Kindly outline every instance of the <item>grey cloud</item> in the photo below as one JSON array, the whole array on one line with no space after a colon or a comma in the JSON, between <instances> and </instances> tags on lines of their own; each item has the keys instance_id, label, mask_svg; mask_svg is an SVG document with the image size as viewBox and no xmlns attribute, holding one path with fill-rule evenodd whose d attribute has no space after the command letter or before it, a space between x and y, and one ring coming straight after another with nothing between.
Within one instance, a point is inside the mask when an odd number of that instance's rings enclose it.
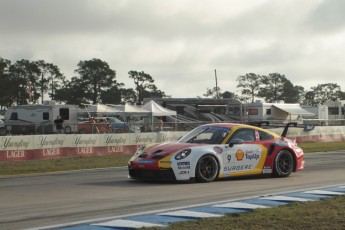
<instances>
[{"instance_id":1,"label":"grey cloud","mask_svg":"<svg viewBox=\"0 0 345 230\"><path fill-rule=\"evenodd\" d=\"M334 31L338 32L345 29L345 1L341 0L324 0L318 5L314 9L306 20L306 25L314 32L322 33Z\"/></svg>"},{"instance_id":2,"label":"grey cloud","mask_svg":"<svg viewBox=\"0 0 345 230\"><path fill-rule=\"evenodd\" d=\"M206 1L116 0L0 0L0 44L0 53L2 57L14 61L22 59L37 60L42 59L55 64L70 78L79 61L95 57L106 61L118 74L118 80L126 83L126 87L130 87L131 82L127 80L129 70L143 71L151 74L163 91L173 96L201 96L208 87L214 87L214 69L219 70L219 78L226 90L235 91L234 80L239 75L251 72L266 74L273 72L279 72L286 75L293 83L308 87L306 84L316 77L321 81L329 72L333 79L344 87L342 63L343 47L341 41L336 48L328 43L324 36L314 35L340 35L344 25L344 1L287 0L271 1L256 1L252 4L247 1L224 1L218 5L213 1ZM235 5L251 5L238 12L233 13ZM216 17L209 21L205 20L205 14L212 18L211 10ZM176 87L170 87L172 78ZM191 86L198 88L191 91Z\"/></svg>"}]
</instances>

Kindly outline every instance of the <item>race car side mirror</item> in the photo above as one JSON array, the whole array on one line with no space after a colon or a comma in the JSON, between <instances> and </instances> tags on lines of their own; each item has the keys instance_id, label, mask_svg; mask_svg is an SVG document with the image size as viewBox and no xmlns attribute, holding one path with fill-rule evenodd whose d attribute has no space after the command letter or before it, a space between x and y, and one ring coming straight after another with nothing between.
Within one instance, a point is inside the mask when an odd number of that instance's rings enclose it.
<instances>
[{"instance_id":1,"label":"race car side mirror","mask_svg":"<svg viewBox=\"0 0 345 230\"><path fill-rule=\"evenodd\" d=\"M234 139L229 142L229 147L233 147L235 145L242 144L244 141L240 139Z\"/></svg>"}]
</instances>

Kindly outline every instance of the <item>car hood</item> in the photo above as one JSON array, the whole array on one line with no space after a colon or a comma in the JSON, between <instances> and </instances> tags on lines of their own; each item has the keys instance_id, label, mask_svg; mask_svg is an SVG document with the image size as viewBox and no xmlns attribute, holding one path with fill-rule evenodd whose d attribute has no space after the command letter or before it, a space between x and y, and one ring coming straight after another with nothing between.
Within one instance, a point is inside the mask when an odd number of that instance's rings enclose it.
<instances>
[{"instance_id":1,"label":"car hood","mask_svg":"<svg viewBox=\"0 0 345 230\"><path fill-rule=\"evenodd\" d=\"M142 153L138 155L138 158L151 159L156 159L158 160L187 148L191 147L200 146L200 144L186 143L174 142L176 143L165 143L147 146Z\"/></svg>"}]
</instances>

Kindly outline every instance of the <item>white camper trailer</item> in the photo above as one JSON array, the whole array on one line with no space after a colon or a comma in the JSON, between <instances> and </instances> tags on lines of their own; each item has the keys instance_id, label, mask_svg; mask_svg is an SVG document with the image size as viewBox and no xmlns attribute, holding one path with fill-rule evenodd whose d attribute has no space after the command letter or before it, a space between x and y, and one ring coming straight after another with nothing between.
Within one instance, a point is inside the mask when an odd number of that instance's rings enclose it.
<instances>
[{"instance_id":1,"label":"white camper trailer","mask_svg":"<svg viewBox=\"0 0 345 230\"><path fill-rule=\"evenodd\" d=\"M56 105L54 101L49 102L44 104L26 105L20 105L11 107L6 111L5 116L5 124L7 131L11 134L49 134L56 132L54 121L59 115L63 120L63 125L65 133L71 133L75 131L75 127L77 123L78 111L78 107L74 105Z\"/></svg>"},{"instance_id":2,"label":"white camper trailer","mask_svg":"<svg viewBox=\"0 0 345 230\"><path fill-rule=\"evenodd\" d=\"M253 123L257 122L270 120L280 122L288 122L295 121L304 116L314 116L315 114L308 111L302 108L299 104L295 104L285 103L283 101L279 101L274 103L266 103L258 99L255 103L248 104L247 107L248 121Z\"/></svg>"},{"instance_id":3,"label":"white camper trailer","mask_svg":"<svg viewBox=\"0 0 345 230\"><path fill-rule=\"evenodd\" d=\"M339 98L328 101L323 104L328 107L328 120L329 118L328 124L331 125L344 125L345 123L345 100L340 100Z\"/></svg>"}]
</instances>

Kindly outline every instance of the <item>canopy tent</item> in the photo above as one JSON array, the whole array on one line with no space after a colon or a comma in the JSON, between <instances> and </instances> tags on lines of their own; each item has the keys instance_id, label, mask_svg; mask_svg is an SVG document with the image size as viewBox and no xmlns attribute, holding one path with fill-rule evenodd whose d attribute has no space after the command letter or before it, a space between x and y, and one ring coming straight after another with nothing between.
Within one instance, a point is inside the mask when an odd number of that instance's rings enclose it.
<instances>
[{"instance_id":1,"label":"canopy tent","mask_svg":"<svg viewBox=\"0 0 345 230\"><path fill-rule=\"evenodd\" d=\"M130 116L148 116L152 113L151 112L144 109L138 106L127 104L123 105L108 105L111 107L119 111L122 116L126 119Z\"/></svg>"},{"instance_id":2,"label":"canopy tent","mask_svg":"<svg viewBox=\"0 0 345 230\"><path fill-rule=\"evenodd\" d=\"M141 108L151 112L152 114L152 116L176 116L177 114L177 112L172 110L167 109L161 106L154 101L152 100L150 100L150 101L143 105Z\"/></svg>"},{"instance_id":3,"label":"canopy tent","mask_svg":"<svg viewBox=\"0 0 345 230\"><path fill-rule=\"evenodd\" d=\"M314 116L315 114L308 111L304 109L298 104L274 104L273 107L275 107L286 112L287 113L291 115L297 115L310 116Z\"/></svg>"},{"instance_id":4,"label":"canopy tent","mask_svg":"<svg viewBox=\"0 0 345 230\"><path fill-rule=\"evenodd\" d=\"M101 113L117 113L121 112L120 110L110 106L102 104L97 104L95 105L85 105L86 107L87 108L80 110L84 112Z\"/></svg>"},{"instance_id":5,"label":"canopy tent","mask_svg":"<svg viewBox=\"0 0 345 230\"><path fill-rule=\"evenodd\" d=\"M154 101L152 100L151 100L145 104L140 108L142 108L151 112L151 119L150 123L156 128L153 128L160 131L163 130L163 125L161 117L166 117L177 116L177 112L172 110L167 109L161 106ZM170 129L170 130L174 129L175 131L176 125L176 119L174 118L172 118L173 122L167 122L171 124L167 126L165 125L164 126L164 130L166 130L170 128L168 126L171 126ZM160 117L155 121L154 117ZM169 121L167 118L166 121Z\"/></svg>"}]
</instances>

